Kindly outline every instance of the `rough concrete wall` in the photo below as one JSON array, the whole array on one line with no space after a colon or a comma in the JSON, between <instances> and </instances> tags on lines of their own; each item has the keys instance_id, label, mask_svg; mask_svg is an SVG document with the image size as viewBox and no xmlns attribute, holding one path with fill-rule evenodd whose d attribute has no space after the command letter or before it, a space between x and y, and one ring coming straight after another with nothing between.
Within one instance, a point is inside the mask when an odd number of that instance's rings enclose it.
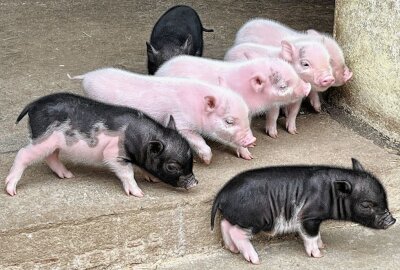
<instances>
[{"instance_id":1,"label":"rough concrete wall","mask_svg":"<svg viewBox=\"0 0 400 270\"><path fill-rule=\"evenodd\" d=\"M338 42L342 45L348 64L353 71L353 79L339 91L332 91L332 100L334 104L342 107L393 140L400 141L400 21L400 0L387 0L383 1L369 0L362 1L352 0L337 0L335 14L335 28L334 32Z\"/></svg>"}]
</instances>

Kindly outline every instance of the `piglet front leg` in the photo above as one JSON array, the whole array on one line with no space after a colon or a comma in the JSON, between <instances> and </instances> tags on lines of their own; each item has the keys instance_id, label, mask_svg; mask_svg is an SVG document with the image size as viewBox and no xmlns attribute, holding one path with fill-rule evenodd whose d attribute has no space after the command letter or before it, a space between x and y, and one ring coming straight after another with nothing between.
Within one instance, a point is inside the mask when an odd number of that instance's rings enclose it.
<instances>
[{"instance_id":1,"label":"piglet front leg","mask_svg":"<svg viewBox=\"0 0 400 270\"><path fill-rule=\"evenodd\" d=\"M277 120L279 116L279 111L280 111L279 107L275 106L274 106L267 112L266 117L266 125L265 130L268 135L273 138L278 138L277 125Z\"/></svg>"},{"instance_id":2,"label":"piglet front leg","mask_svg":"<svg viewBox=\"0 0 400 270\"><path fill-rule=\"evenodd\" d=\"M212 153L211 148L207 145L205 141L200 135L195 132L191 130L180 130L181 135L185 138L186 138L189 143L191 147L198 156L205 164L209 165L211 162L212 157Z\"/></svg>"},{"instance_id":3,"label":"piglet front leg","mask_svg":"<svg viewBox=\"0 0 400 270\"><path fill-rule=\"evenodd\" d=\"M124 190L128 196L131 194L137 197L143 197L144 195L143 191L139 188L134 177L134 173L132 164L125 162L127 161L122 161L118 159L118 149L114 146L115 147L110 146L105 149L103 153L104 162L117 176L121 181L123 185Z\"/></svg>"},{"instance_id":4,"label":"piglet front leg","mask_svg":"<svg viewBox=\"0 0 400 270\"><path fill-rule=\"evenodd\" d=\"M296 134L298 133L296 127L296 118L299 112L301 106L302 100L297 101L297 102L287 105L287 112L286 125L287 131L291 134Z\"/></svg>"},{"instance_id":5,"label":"piglet front leg","mask_svg":"<svg viewBox=\"0 0 400 270\"><path fill-rule=\"evenodd\" d=\"M321 111L321 104L319 96L317 91L310 91L309 96L310 102L313 108L314 108L316 112L320 113Z\"/></svg>"}]
</instances>

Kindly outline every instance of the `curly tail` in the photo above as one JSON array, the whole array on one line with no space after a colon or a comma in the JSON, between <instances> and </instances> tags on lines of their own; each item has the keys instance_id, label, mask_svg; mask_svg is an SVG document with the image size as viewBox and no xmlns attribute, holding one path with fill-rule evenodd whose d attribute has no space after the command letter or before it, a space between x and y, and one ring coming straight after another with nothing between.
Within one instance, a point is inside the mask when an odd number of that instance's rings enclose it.
<instances>
[{"instance_id":1,"label":"curly tail","mask_svg":"<svg viewBox=\"0 0 400 270\"><path fill-rule=\"evenodd\" d=\"M220 198L219 193L214 200L212 208L211 217L211 230L215 229L214 228L215 217L218 209L220 200L219 198L219 196Z\"/></svg>"},{"instance_id":2,"label":"curly tail","mask_svg":"<svg viewBox=\"0 0 400 270\"><path fill-rule=\"evenodd\" d=\"M28 104L22 111L17 118L16 123L15 121L15 125L17 125L21 119L25 118L24 117L29 111L32 107L35 102L31 102L33 103Z\"/></svg>"},{"instance_id":3,"label":"curly tail","mask_svg":"<svg viewBox=\"0 0 400 270\"><path fill-rule=\"evenodd\" d=\"M207 29L203 27L202 26L202 31L207 32L214 32L214 29Z\"/></svg>"}]
</instances>

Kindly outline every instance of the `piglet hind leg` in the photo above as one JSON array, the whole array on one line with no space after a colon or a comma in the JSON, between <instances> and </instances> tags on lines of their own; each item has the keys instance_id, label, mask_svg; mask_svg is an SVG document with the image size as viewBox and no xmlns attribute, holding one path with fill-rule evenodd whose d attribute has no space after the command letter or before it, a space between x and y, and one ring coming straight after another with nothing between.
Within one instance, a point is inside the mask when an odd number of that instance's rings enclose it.
<instances>
[{"instance_id":1,"label":"piglet hind leg","mask_svg":"<svg viewBox=\"0 0 400 270\"><path fill-rule=\"evenodd\" d=\"M246 260L254 264L259 264L260 262L258 255L250 241L251 236L248 231L244 230L236 225L229 229L229 235L232 241L239 251L244 257Z\"/></svg>"},{"instance_id":2,"label":"piglet hind leg","mask_svg":"<svg viewBox=\"0 0 400 270\"><path fill-rule=\"evenodd\" d=\"M59 151L57 148L53 153L46 157L46 163L51 169L54 173L58 175L58 177L62 178L71 178L75 176L67 169L65 167L61 162L59 159Z\"/></svg>"},{"instance_id":3,"label":"piglet hind leg","mask_svg":"<svg viewBox=\"0 0 400 270\"><path fill-rule=\"evenodd\" d=\"M239 253L239 251L235 244L234 244L232 240L229 232L233 227L233 225L225 219L224 218L221 222L221 231L225 247L229 249L231 252L235 253Z\"/></svg>"},{"instance_id":4,"label":"piglet hind leg","mask_svg":"<svg viewBox=\"0 0 400 270\"><path fill-rule=\"evenodd\" d=\"M12 167L5 181L6 185L6 190L8 194L12 196L16 195L16 187L18 182L22 176L23 172L31 164L42 160L50 154L54 152L57 147L59 138L57 134L53 133L50 137L43 141L39 143L34 144L30 144L23 148L19 150L17 154Z\"/></svg>"}]
</instances>

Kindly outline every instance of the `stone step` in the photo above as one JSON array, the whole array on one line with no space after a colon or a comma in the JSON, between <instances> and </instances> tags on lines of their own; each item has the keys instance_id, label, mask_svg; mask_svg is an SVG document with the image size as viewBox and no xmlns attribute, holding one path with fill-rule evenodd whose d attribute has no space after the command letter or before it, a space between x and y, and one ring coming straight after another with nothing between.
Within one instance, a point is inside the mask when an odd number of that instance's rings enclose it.
<instances>
[{"instance_id":1,"label":"stone step","mask_svg":"<svg viewBox=\"0 0 400 270\"><path fill-rule=\"evenodd\" d=\"M199 163L195 163L195 173L200 183L195 189L188 191L178 190L160 183L154 184L139 180L139 185L145 193L145 197L140 199L126 196L119 181L113 174L102 169L66 165L77 177L67 180L58 179L44 164L33 165L26 171L18 186L16 197L11 197L4 193L0 193L0 269L30 269L36 267L42 269L53 269L59 267L66 269L73 269L125 265L140 267L160 261L195 254L214 254L215 250L221 250L221 238L218 227L214 232L210 232L210 210L213 198L222 185L237 173L247 169L271 165L294 164L324 164L351 167L350 157L358 158L366 168L381 178L388 190L390 207L396 214L400 207L398 179L400 175L400 158L390 150L381 148L338 123L326 114L310 114L300 116L298 120L298 135L291 135L280 129L278 139L272 139L263 134L263 119L256 119L253 123L258 146L251 150L256 158L250 162L236 158L231 150L217 145L213 146L214 155L212 164L208 166ZM1 154L0 175L4 180L12 164L15 152ZM299 243L296 252L302 259L306 259ZM23 138L18 138L18 145L11 148L19 148L23 143ZM22 124L17 127L16 134L25 128ZM361 252L358 256L369 257ZM329 224L325 227L338 226Z\"/></svg>"},{"instance_id":2,"label":"stone step","mask_svg":"<svg viewBox=\"0 0 400 270\"><path fill-rule=\"evenodd\" d=\"M250 269L268 269L272 270L289 269L325 269L329 270L368 269L396 269L399 267L400 253L400 237L392 237L400 234L400 225L396 224L390 230L382 231L371 230L357 225L353 225L341 227L322 227L322 238L327 246L323 251L324 256L321 258L309 258L304 251L302 240L292 236L267 242L268 241L253 241L255 248L260 256L261 262L260 266L255 266L249 263L240 255L232 253L222 247L207 254L192 254L182 257L138 266L134 269L183 270L201 270L206 269L210 270L227 269L233 270Z\"/></svg>"}]
</instances>

